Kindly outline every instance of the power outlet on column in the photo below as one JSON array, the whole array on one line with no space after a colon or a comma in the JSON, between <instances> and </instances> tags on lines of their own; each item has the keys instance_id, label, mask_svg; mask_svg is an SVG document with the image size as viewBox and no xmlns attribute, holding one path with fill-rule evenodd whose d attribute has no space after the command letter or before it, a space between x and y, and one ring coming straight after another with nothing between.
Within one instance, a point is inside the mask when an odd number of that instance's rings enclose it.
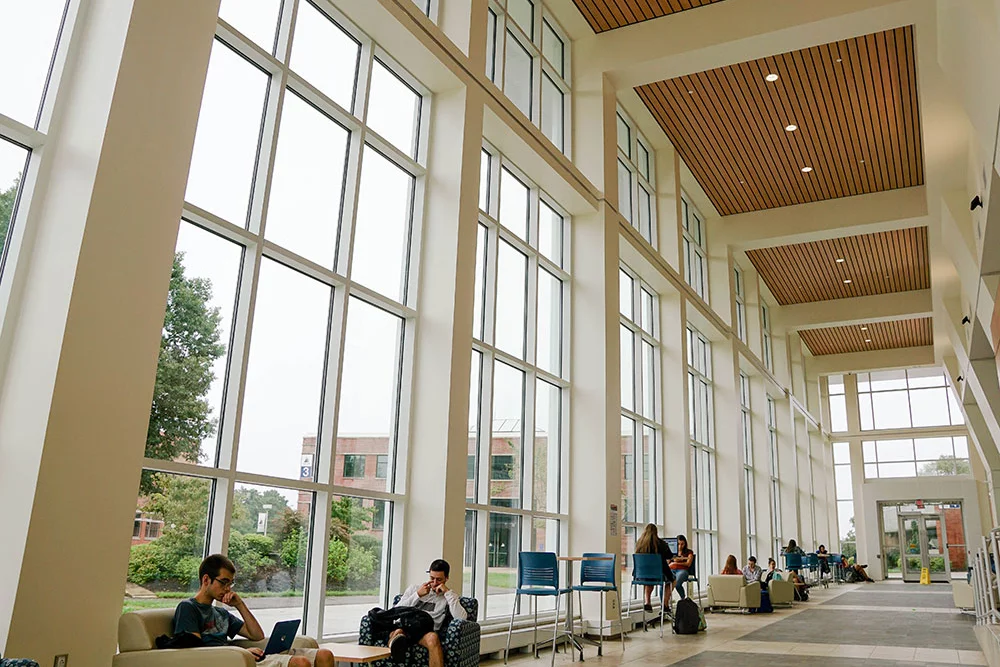
<instances>
[{"instance_id":1,"label":"power outlet on column","mask_svg":"<svg viewBox=\"0 0 1000 667\"><path fill-rule=\"evenodd\" d=\"M68 654L55 655L53 667L67 667L68 659Z\"/></svg>"}]
</instances>

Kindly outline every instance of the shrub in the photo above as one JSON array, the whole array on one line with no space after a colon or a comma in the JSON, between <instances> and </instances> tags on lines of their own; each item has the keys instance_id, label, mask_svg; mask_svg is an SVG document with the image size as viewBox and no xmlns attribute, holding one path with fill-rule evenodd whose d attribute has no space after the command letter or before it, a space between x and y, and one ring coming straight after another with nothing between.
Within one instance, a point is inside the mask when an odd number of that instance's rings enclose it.
<instances>
[{"instance_id":1,"label":"shrub","mask_svg":"<svg viewBox=\"0 0 1000 667\"><path fill-rule=\"evenodd\" d=\"M346 545L337 538L330 541L329 546L327 564L327 575L328 585L339 587L343 585L347 576L348 549Z\"/></svg>"},{"instance_id":2,"label":"shrub","mask_svg":"<svg viewBox=\"0 0 1000 667\"><path fill-rule=\"evenodd\" d=\"M153 581L158 581L170 578L173 574L169 555L156 541L151 543L136 545L131 547L128 571L128 580L133 583L143 585Z\"/></svg>"},{"instance_id":3,"label":"shrub","mask_svg":"<svg viewBox=\"0 0 1000 667\"><path fill-rule=\"evenodd\" d=\"M376 559L368 550L355 547L349 551L346 564L348 587L353 589L358 588L371 588L373 576L375 572Z\"/></svg>"},{"instance_id":4,"label":"shrub","mask_svg":"<svg viewBox=\"0 0 1000 667\"><path fill-rule=\"evenodd\" d=\"M375 536L364 533L358 533L352 537L352 547L359 547L364 549L373 555L377 560L381 560L382 548L382 540Z\"/></svg>"},{"instance_id":5,"label":"shrub","mask_svg":"<svg viewBox=\"0 0 1000 667\"><path fill-rule=\"evenodd\" d=\"M275 563L272 553L274 549L274 542L272 538L261 535L253 534L245 535L234 530L230 536L228 555L233 561L237 568L237 576L244 581L253 582L266 577Z\"/></svg>"}]
</instances>

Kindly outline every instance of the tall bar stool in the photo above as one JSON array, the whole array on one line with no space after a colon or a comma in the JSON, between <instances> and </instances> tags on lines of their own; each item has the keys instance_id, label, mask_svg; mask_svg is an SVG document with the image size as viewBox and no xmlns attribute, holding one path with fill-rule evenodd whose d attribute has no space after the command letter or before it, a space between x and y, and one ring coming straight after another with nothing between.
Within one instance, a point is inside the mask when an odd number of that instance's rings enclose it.
<instances>
[{"instance_id":1,"label":"tall bar stool","mask_svg":"<svg viewBox=\"0 0 1000 667\"><path fill-rule=\"evenodd\" d=\"M535 658L538 658L537 619L537 597L556 597L556 606L553 630L553 649L551 665L554 664L558 635L560 602L562 594L571 594L571 589L560 587L558 581L559 573L557 555L553 552L519 552L518 557L518 581L514 603L511 614L503 663L507 664L514 618L521 594L535 598L534 611L533 645ZM572 619L569 620L572 628Z\"/></svg>"},{"instance_id":2,"label":"tall bar stool","mask_svg":"<svg viewBox=\"0 0 1000 667\"><path fill-rule=\"evenodd\" d=\"M785 567L785 571L793 571L800 572L803 568L803 559L801 554L791 553L784 553Z\"/></svg>"},{"instance_id":3,"label":"tall bar stool","mask_svg":"<svg viewBox=\"0 0 1000 667\"><path fill-rule=\"evenodd\" d=\"M633 565L632 586L653 586L659 588L661 604L660 617L660 637L663 637L663 628L665 605L664 588L667 583L663 568L662 560L660 554L633 554ZM647 632L646 623L646 611L643 607L643 630Z\"/></svg>"},{"instance_id":4,"label":"tall bar stool","mask_svg":"<svg viewBox=\"0 0 1000 667\"><path fill-rule=\"evenodd\" d=\"M572 590L577 591L580 602L580 608L582 613L582 592L600 592L600 619L599 636L600 642L598 652L599 656L603 655L603 629L604 593L612 591L616 592L623 651L625 650L625 629L622 619L620 592L615 577L616 572L617 554L605 553L584 553L583 558L580 577L580 584L572 587Z\"/></svg>"}]
</instances>

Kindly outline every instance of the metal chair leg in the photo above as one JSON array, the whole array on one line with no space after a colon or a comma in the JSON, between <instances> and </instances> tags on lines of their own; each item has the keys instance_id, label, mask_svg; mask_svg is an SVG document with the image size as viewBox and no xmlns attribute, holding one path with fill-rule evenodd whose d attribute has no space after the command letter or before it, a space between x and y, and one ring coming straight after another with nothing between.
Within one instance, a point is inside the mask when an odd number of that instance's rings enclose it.
<instances>
[{"instance_id":1,"label":"metal chair leg","mask_svg":"<svg viewBox=\"0 0 1000 667\"><path fill-rule=\"evenodd\" d=\"M538 649L537 630L538 626L537 619L537 612L538 598L535 596L533 596L534 600L534 612L533 635L533 646L535 660L539 658ZM553 645L553 651L555 651L555 645Z\"/></svg>"},{"instance_id":2,"label":"metal chair leg","mask_svg":"<svg viewBox=\"0 0 1000 667\"><path fill-rule=\"evenodd\" d=\"M599 625L599 644L598 655L603 656L603 623L604 601L605 592L600 590L600 602Z\"/></svg>"},{"instance_id":3,"label":"metal chair leg","mask_svg":"<svg viewBox=\"0 0 1000 667\"><path fill-rule=\"evenodd\" d=\"M506 645L504 655L504 664L507 665L512 630L514 617L517 606L519 595L516 594L514 604L512 609Z\"/></svg>"},{"instance_id":4,"label":"metal chair leg","mask_svg":"<svg viewBox=\"0 0 1000 667\"><path fill-rule=\"evenodd\" d=\"M660 638L664 637L663 636L664 614L664 587L661 583L660 590L661 605L660 616Z\"/></svg>"},{"instance_id":5,"label":"metal chair leg","mask_svg":"<svg viewBox=\"0 0 1000 667\"><path fill-rule=\"evenodd\" d=\"M626 635L622 612L620 591L616 585L615 591L618 603L618 611L620 626L621 641L623 650L623 653L625 650L625 645Z\"/></svg>"},{"instance_id":6,"label":"metal chair leg","mask_svg":"<svg viewBox=\"0 0 1000 667\"><path fill-rule=\"evenodd\" d=\"M556 606L553 630L553 648L550 666L554 667L554 662L556 653L558 629L560 605L561 595L557 594L556 596Z\"/></svg>"}]
</instances>

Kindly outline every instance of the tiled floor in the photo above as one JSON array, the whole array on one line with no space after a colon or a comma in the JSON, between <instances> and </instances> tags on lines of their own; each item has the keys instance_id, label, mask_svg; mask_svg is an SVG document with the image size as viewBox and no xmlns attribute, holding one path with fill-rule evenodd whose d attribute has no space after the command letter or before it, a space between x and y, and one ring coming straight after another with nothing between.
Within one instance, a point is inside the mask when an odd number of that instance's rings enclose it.
<instances>
[{"instance_id":1,"label":"tiled floor","mask_svg":"<svg viewBox=\"0 0 1000 667\"><path fill-rule=\"evenodd\" d=\"M707 614L708 630L697 635L678 636L666 631L662 640L655 628L644 634L640 629L630 634L624 654L618 641L606 641L604 657L598 657L593 646L584 650L587 664L629 667L652 667L656 666L701 667L707 665L750 667L883 667L909 667L957 665L988 665L976 639L973 619L950 610L950 587L943 586L923 587L891 583L832 586L814 590L810 601L767 615ZM511 655L511 667L547 667L552 655L543 650L537 663L529 653ZM564 667L571 663L570 654L559 652L555 662ZM501 659L483 662L494 667L502 665Z\"/></svg>"}]
</instances>

